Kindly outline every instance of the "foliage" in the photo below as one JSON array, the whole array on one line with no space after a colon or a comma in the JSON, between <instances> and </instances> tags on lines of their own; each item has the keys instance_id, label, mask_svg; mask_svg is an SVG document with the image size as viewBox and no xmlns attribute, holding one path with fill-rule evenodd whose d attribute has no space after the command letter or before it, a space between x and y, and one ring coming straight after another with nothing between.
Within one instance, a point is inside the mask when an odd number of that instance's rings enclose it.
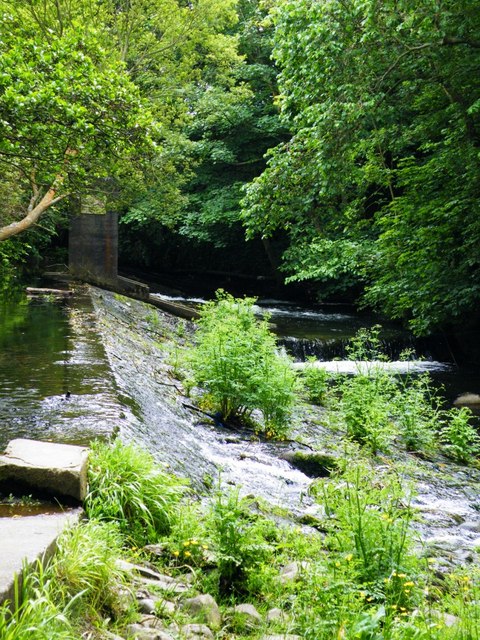
<instances>
[{"instance_id":1,"label":"foliage","mask_svg":"<svg viewBox=\"0 0 480 640\"><path fill-rule=\"evenodd\" d=\"M245 592L248 588L248 582L249 576L254 574L261 564L271 556L272 550L271 542L275 537L275 529L270 522L253 514L250 507L251 500L240 497L238 490L231 490L225 494L220 488L214 497L211 510L211 520L213 527L212 535L213 543L216 553L217 573L220 593L224 595L234 592Z\"/></svg>"},{"instance_id":2,"label":"foliage","mask_svg":"<svg viewBox=\"0 0 480 640\"><path fill-rule=\"evenodd\" d=\"M394 415L407 450L412 451L422 451L426 452L435 450L439 423L441 419L440 400L433 390L431 380L428 374L408 377L403 381L399 381L399 385L394 402Z\"/></svg>"},{"instance_id":3,"label":"foliage","mask_svg":"<svg viewBox=\"0 0 480 640\"><path fill-rule=\"evenodd\" d=\"M88 494L85 501L85 506L88 516L103 521L117 523L120 531L131 543L138 546L156 541L160 535L169 530L172 515L185 492L186 486L184 482L162 471L149 453L132 445L124 445L117 439L113 444L96 441L92 443L90 457Z\"/></svg>"},{"instance_id":4,"label":"foliage","mask_svg":"<svg viewBox=\"0 0 480 640\"><path fill-rule=\"evenodd\" d=\"M15 584L15 597L13 603L7 601L0 606L0 639L5 640L27 640L33 637L39 640L76 640L77 636L66 615L66 611L59 606L54 597L54 588L50 576L43 571L42 565L38 563L35 571L23 570L21 589L17 580Z\"/></svg>"},{"instance_id":5,"label":"foliage","mask_svg":"<svg viewBox=\"0 0 480 640\"><path fill-rule=\"evenodd\" d=\"M9 227L2 230L3 238L25 229L22 219L30 227L41 214L72 192L77 194L90 188L103 191L100 180L113 177L122 171L122 162L128 162L132 176L135 162L152 156L154 152L151 136L155 134L151 116L140 100L138 90L129 79L121 62L113 52L105 48L105 34L100 23L99 27L80 25L75 19L60 32L39 29L32 16L24 12L24 4L7 3L9 11L2 14L0 29L2 35L0 63L0 155L7 173L14 171L23 191L22 205L2 214L2 224Z\"/></svg>"},{"instance_id":6,"label":"foliage","mask_svg":"<svg viewBox=\"0 0 480 640\"><path fill-rule=\"evenodd\" d=\"M118 558L122 556L123 539L116 524L91 520L68 530L60 537L56 554L49 568L53 580L63 602L75 602L70 608L70 616L84 616L87 610L93 619L99 614L117 617L121 611L121 589L125 587L125 577L117 564Z\"/></svg>"},{"instance_id":7,"label":"foliage","mask_svg":"<svg viewBox=\"0 0 480 640\"><path fill-rule=\"evenodd\" d=\"M475 70L478 65L479 16L474 0L433 4L429 0L392 2L354 0L347 5L340 0L324 3L307 0L283 0L271 11L275 23L274 58L279 67L280 106L285 124L292 130L291 140L270 150L267 169L249 185L244 203L244 217L249 235L288 234L289 246L284 265L292 280L314 279L325 289L366 285L365 302L396 318L406 319L418 334L459 319L478 304L480 290L478 282L480 232L478 209L480 163L478 154L480 82Z\"/></svg>"},{"instance_id":8,"label":"foliage","mask_svg":"<svg viewBox=\"0 0 480 640\"><path fill-rule=\"evenodd\" d=\"M467 464L472 462L477 458L480 453L480 437L475 427L471 424L472 414L471 410L465 406L460 409L453 409L446 413L447 422L442 427L440 433L440 439L444 450L447 455L460 463Z\"/></svg>"},{"instance_id":9,"label":"foliage","mask_svg":"<svg viewBox=\"0 0 480 640\"><path fill-rule=\"evenodd\" d=\"M360 460L357 465L345 467L343 471L337 473L323 488L323 494L319 495L331 520L331 537L329 541L336 550L346 554L353 553L352 562L355 562L357 575L360 582L388 592L392 589L392 577L407 569L410 540L409 526L412 519L412 511L408 505L409 498L400 476L394 473L379 474L367 463ZM395 588L395 599L400 595Z\"/></svg>"},{"instance_id":10,"label":"foliage","mask_svg":"<svg viewBox=\"0 0 480 640\"><path fill-rule=\"evenodd\" d=\"M378 365L372 365L367 372L360 371L354 376L345 378L340 387L340 398L337 404L338 416L341 422L346 428L347 436L360 443L367 446L373 453L387 449L396 432L393 420L393 401L396 385L394 378Z\"/></svg>"},{"instance_id":11,"label":"foliage","mask_svg":"<svg viewBox=\"0 0 480 640\"><path fill-rule=\"evenodd\" d=\"M256 408L262 411L266 435L281 435L286 429L294 400L295 378L288 357L277 352L274 337L268 327L268 319L256 320L254 313L252 299L236 299L226 293L218 292L216 302L207 303L202 309L196 345L189 358L196 384L204 387L215 410L220 412L224 420L234 417L247 418Z\"/></svg>"},{"instance_id":12,"label":"foliage","mask_svg":"<svg viewBox=\"0 0 480 640\"><path fill-rule=\"evenodd\" d=\"M315 404L321 405L325 404L331 376L326 370L315 366L314 359L312 361L308 361L302 371L303 384L306 390L308 400Z\"/></svg>"}]
</instances>

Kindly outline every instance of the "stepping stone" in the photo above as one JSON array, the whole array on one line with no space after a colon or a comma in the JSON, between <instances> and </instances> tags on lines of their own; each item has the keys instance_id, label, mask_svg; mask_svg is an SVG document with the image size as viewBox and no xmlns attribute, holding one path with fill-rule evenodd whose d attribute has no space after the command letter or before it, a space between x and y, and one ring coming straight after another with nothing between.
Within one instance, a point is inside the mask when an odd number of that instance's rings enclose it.
<instances>
[{"instance_id":1,"label":"stepping stone","mask_svg":"<svg viewBox=\"0 0 480 640\"><path fill-rule=\"evenodd\" d=\"M24 490L39 493L45 493L58 498L64 497L73 498L78 501L83 501L86 495L87 487L87 467L88 449L78 446L22 439L16 439L9 442L4 454L0 458L0 488L7 486L10 493L16 485Z\"/></svg>"}]
</instances>

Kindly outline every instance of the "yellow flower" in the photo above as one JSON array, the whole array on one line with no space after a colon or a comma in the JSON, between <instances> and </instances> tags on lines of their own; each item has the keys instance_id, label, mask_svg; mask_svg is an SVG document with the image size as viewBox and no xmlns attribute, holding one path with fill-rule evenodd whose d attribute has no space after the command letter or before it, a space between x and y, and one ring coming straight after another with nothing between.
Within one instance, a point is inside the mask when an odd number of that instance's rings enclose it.
<instances>
[{"instance_id":1,"label":"yellow flower","mask_svg":"<svg viewBox=\"0 0 480 640\"><path fill-rule=\"evenodd\" d=\"M398 577L404 579L402 578L406 578L408 576L404 573L401 573L397 574Z\"/></svg>"},{"instance_id":2,"label":"yellow flower","mask_svg":"<svg viewBox=\"0 0 480 640\"><path fill-rule=\"evenodd\" d=\"M190 557L191 555L192 554L188 551L187 551L184 553L185 557Z\"/></svg>"},{"instance_id":3,"label":"yellow flower","mask_svg":"<svg viewBox=\"0 0 480 640\"><path fill-rule=\"evenodd\" d=\"M206 545L202 545L202 549L204 550L208 550L209 547Z\"/></svg>"},{"instance_id":4,"label":"yellow flower","mask_svg":"<svg viewBox=\"0 0 480 640\"><path fill-rule=\"evenodd\" d=\"M414 586L414 582L410 581L404 583L404 587L413 586Z\"/></svg>"},{"instance_id":5,"label":"yellow flower","mask_svg":"<svg viewBox=\"0 0 480 640\"><path fill-rule=\"evenodd\" d=\"M188 546L190 545L190 541L188 540L183 542L183 546Z\"/></svg>"},{"instance_id":6,"label":"yellow flower","mask_svg":"<svg viewBox=\"0 0 480 640\"><path fill-rule=\"evenodd\" d=\"M173 554L174 556L178 557L179 555L179 551L174 551Z\"/></svg>"},{"instance_id":7,"label":"yellow flower","mask_svg":"<svg viewBox=\"0 0 480 640\"><path fill-rule=\"evenodd\" d=\"M353 557L353 554L349 553L351 554L348 554L345 558L346 561L348 562L352 561Z\"/></svg>"}]
</instances>

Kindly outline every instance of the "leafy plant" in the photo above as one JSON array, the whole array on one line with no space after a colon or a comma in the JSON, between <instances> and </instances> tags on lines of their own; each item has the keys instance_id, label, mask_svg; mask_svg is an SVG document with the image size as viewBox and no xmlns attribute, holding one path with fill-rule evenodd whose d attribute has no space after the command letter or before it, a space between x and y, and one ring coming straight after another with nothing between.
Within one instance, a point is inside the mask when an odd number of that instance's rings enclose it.
<instances>
[{"instance_id":1,"label":"leafy plant","mask_svg":"<svg viewBox=\"0 0 480 640\"><path fill-rule=\"evenodd\" d=\"M89 472L89 488L85 503L85 507L89 517L118 523L120 532L133 544L139 546L156 541L160 535L169 531L171 517L186 489L186 482L162 471L148 452L130 444L124 445L118 439L112 444L96 441L92 443L91 448Z\"/></svg>"},{"instance_id":2,"label":"leafy plant","mask_svg":"<svg viewBox=\"0 0 480 640\"><path fill-rule=\"evenodd\" d=\"M411 451L432 451L436 445L436 437L440 415L440 400L433 390L428 373L417 377L410 377L399 385L394 401L395 420L399 428L407 449Z\"/></svg>"},{"instance_id":3,"label":"leafy plant","mask_svg":"<svg viewBox=\"0 0 480 640\"><path fill-rule=\"evenodd\" d=\"M217 557L217 569L220 593L224 595L234 592L244 592L247 588L249 574L255 571L260 565L272 552L272 547L267 538L273 539L276 534L272 523L252 513L248 499L240 497L238 489L225 493L220 489L216 493L211 508L212 537Z\"/></svg>"},{"instance_id":4,"label":"leafy plant","mask_svg":"<svg viewBox=\"0 0 480 640\"><path fill-rule=\"evenodd\" d=\"M307 392L307 399L311 402L318 405L324 405L329 387L329 383L331 376L326 370L315 366L314 359L307 362L302 372L304 386Z\"/></svg>"},{"instance_id":5,"label":"leafy plant","mask_svg":"<svg viewBox=\"0 0 480 640\"><path fill-rule=\"evenodd\" d=\"M372 367L367 374L361 373L345 379L340 387L340 399L337 403L337 408L342 421L350 438L370 448L373 453L387 448L396 432L392 414L392 401L395 391L395 381L388 373L377 367Z\"/></svg>"},{"instance_id":6,"label":"leafy plant","mask_svg":"<svg viewBox=\"0 0 480 640\"><path fill-rule=\"evenodd\" d=\"M479 455L480 451L480 437L475 429L471 424L472 413L470 409L465 406L460 409L453 409L446 413L447 422L441 429L440 434L440 438L445 453L456 461L462 463L467 464Z\"/></svg>"},{"instance_id":7,"label":"leafy plant","mask_svg":"<svg viewBox=\"0 0 480 640\"><path fill-rule=\"evenodd\" d=\"M196 383L207 390L209 400L213 409L220 412L225 421L234 416L243 419L250 416L256 408L262 412L265 432L269 435L284 434L294 401L295 375L290 365L290 361L286 355L277 352L274 335L268 330L268 319L256 320L253 309L253 299L237 299L219 290L216 302L207 303L202 310L197 335L197 344L190 357L190 361Z\"/></svg>"},{"instance_id":8,"label":"leafy plant","mask_svg":"<svg viewBox=\"0 0 480 640\"><path fill-rule=\"evenodd\" d=\"M328 543L337 553L352 554L351 561L355 563L358 582L381 590L391 600L400 598L399 591L403 588L401 580L397 588L393 588L397 576L402 577L409 567L411 560L409 553L411 545L411 536L409 528L414 512L408 507L409 496L404 489L402 479L395 473L380 473L366 462L357 460L355 466L346 461L344 470L338 472L328 481L324 483L318 494L330 518Z\"/></svg>"}]
</instances>

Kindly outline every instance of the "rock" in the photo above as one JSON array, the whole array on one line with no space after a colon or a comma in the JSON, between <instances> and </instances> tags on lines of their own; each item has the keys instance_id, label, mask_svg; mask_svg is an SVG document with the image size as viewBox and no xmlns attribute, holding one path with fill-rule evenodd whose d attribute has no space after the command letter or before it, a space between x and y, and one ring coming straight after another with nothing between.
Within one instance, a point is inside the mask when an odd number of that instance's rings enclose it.
<instances>
[{"instance_id":1,"label":"rock","mask_svg":"<svg viewBox=\"0 0 480 640\"><path fill-rule=\"evenodd\" d=\"M174 602L161 598L156 601L156 610L158 615L163 616L168 616L172 614L176 611L176 606Z\"/></svg>"},{"instance_id":2,"label":"rock","mask_svg":"<svg viewBox=\"0 0 480 640\"><path fill-rule=\"evenodd\" d=\"M275 622L285 622L289 619L287 615L281 608L272 608L267 612L266 616L266 620L268 623Z\"/></svg>"},{"instance_id":3,"label":"rock","mask_svg":"<svg viewBox=\"0 0 480 640\"><path fill-rule=\"evenodd\" d=\"M189 588L188 586L168 576L158 574L158 579L140 577L135 581L140 585L146 587L154 587L165 592L176 594L180 594L186 592Z\"/></svg>"},{"instance_id":4,"label":"rock","mask_svg":"<svg viewBox=\"0 0 480 640\"><path fill-rule=\"evenodd\" d=\"M48 561L55 551L57 538L65 528L77 524L84 515L83 509L77 508L75 509L68 509L61 513L30 516L19 518L0 518L0 539L1 543L0 566L0 603L7 599L13 602L15 589L15 577L19 576L19 583L22 579L22 567L33 568L39 560L43 564Z\"/></svg>"},{"instance_id":5,"label":"rock","mask_svg":"<svg viewBox=\"0 0 480 640\"><path fill-rule=\"evenodd\" d=\"M194 640L213 640L214 636L212 632L208 626L203 624L188 624L182 626L181 630L184 636L189 639Z\"/></svg>"},{"instance_id":6,"label":"rock","mask_svg":"<svg viewBox=\"0 0 480 640\"><path fill-rule=\"evenodd\" d=\"M163 630L155 629L143 626L139 624L131 624L126 627L127 637L132 640L173 640L172 636L167 633Z\"/></svg>"},{"instance_id":7,"label":"rock","mask_svg":"<svg viewBox=\"0 0 480 640\"><path fill-rule=\"evenodd\" d=\"M293 562L286 566L281 569L280 574L280 580L282 584L295 581L299 578L302 572L309 568L310 564L304 561L305 562Z\"/></svg>"},{"instance_id":8,"label":"rock","mask_svg":"<svg viewBox=\"0 0 480 640\"><path fill-rule=\"evenodd\" d=\"M169 580L176 580L168 576L166 576L155 571L143 565L134 564L129 562L119 558L116 562L116 567L127 573L136 574L143 576L152 580L158 580L162 581Z\"/></svg>"},{"instance_id":9,"label":"rock","mask_svg":"<svg viewBox=\"0 0 480 640\"><path fill-rule=\"evenodd\" d=\"M155 557L161 557L165 555L168 551L168 543L158 543L156 544L146 545L143 550Z\"/></svg>"},{"instance_id":10,"label":"rock","mask_svg":"<svg viewBox=\"0 0 480 640\"><path fill-rule=\"evenodd\" d=\"M185 600L182 607L193 617L201 620L210 626L215 629L220 629L222 622L222 618L219 607L213 597L209 593Z\"/></svg>"},{"instance_id":11,"label":"rock","mask_svg":"<svg viewBox=\"0 0 480 640\"><path fill-rule=\"evenodd\" d=\"M25 439L16 439L9 442L4 454L0 458L0 486L8 486L10 492L17 485L38 493L44 493L58 497L69 497L81 502L86 497L87 483L87 467L88 449L78 446L37 441Z\"/></svg>"},{"instance_id":12,"label":"rock","mask_svg":"<svg viewBox=\"0 0 480 640\"><path fill-rule=\"evenodd\" d=\"M272 635L267 635L261 636L260 640L302 640L301 636L289 634L274 634Z\"/></svg>"},{"instance_id":13,"label":"rock","mask_svg":"<svg viewBox=\"0 0 480 640\"><path fill-rule=\"evenodd\" d=\"M165 628L163 622L156 615L149 614L141 616L140 623L141 627L146 627L151 629L163 631Z\"/></svg>"},{"instance_id":14,"label":"rock","mask_svg":"<svg viewBox=\"0 0 480 640\"><path fill-rule=\"evenodd\" d=\"M467 406L467 407L476 406L480 405L480 395L473 393L464 393L459 396L454 400L453 404L460 407Z\"/></svg>"},{"instance_id":15,"label":"rock","mask_svg":"<svg viewBox=\"0 0 480 640\"><path fill-rule=\"evenodd\" d=\"M234 629L241 632L247 632L260 627L263 623L262 617L253 605L248 603L235 606L231 611L232 618L231 619L231 624Z\"/></svg>"},{"instance_id":16,"label":"rock","mask_svg":"<svg viewBox=\"0 0 480 640\"><path fill-rule=\"evenodd\" d=\"M275 634L271 635L272 634L268 635L261 636L260 640L302 640L301 636L289 634Z\"/></svg>"},{"instance_id":17,"label":"rock","mask_svg":"<svg viewBox=\"0 0 480 640\"><path fill-rule=\"evenodd\" d=\"M139 600L138 601L138 608L140 612L140 613L149 614L154 614L156 610L156 604L153 598L143 598Z\"/></svg>"},{"instance_id":18,"label":"rock","mask_svg":"<svg viewBox=\"0 0 480 640\"><path fill-rule=\"evenodd\" d=\"M314 452L296 451L284 453L281 457L309 477L315 478L322 477L328 477L337 466L337 457L321 452Z\"/></svg>"}]
</instances>

